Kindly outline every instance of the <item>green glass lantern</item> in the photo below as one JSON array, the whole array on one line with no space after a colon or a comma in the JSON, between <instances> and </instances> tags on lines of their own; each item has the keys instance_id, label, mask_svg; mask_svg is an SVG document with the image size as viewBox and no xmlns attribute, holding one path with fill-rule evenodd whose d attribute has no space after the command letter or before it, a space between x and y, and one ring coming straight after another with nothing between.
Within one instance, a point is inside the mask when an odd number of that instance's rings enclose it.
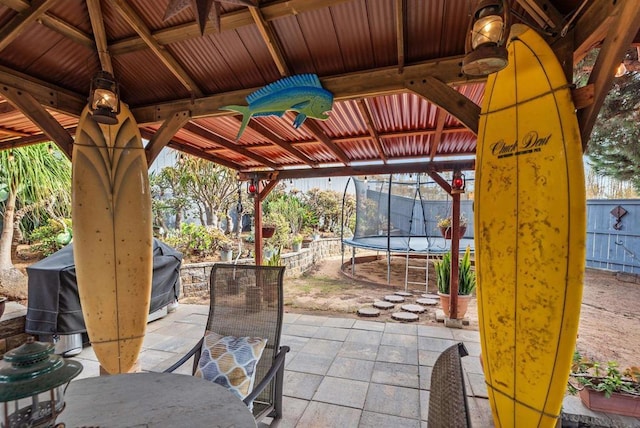
<instances>
[{"instance_id":1,"label":"green glass lantern","mask_svg":"<svg viewBox=\"0 0 640 428\"><path fill-rule=\"evenodd\" d=\"M29 427L53 427L57 416L64 410L64 391L68 383L82 371L82 365L76 361L64 361L62 357L53 354L55 346L50 343L36 342L33 337L29 337L26 343L17 348L6 353L3 360L0 364L0 402L3 406L3 414L0 420L0 428Z\"/></svg>"}]
</instances>

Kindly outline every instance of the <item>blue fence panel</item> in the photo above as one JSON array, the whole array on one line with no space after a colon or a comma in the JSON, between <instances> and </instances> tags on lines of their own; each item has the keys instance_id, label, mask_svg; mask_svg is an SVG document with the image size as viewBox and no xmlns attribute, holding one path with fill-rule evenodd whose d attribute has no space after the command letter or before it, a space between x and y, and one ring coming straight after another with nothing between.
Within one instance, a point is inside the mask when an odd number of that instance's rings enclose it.
<instances>
[{"instance_id":1,"label":"blue fence panel","mask_svg":"<svg viewBox=\"0 0 640 428\"><path fill-rule=\"evenodd\" d=\"M588 200L587 208L586 263L588 267L602 268L631 273L640 273L640 199L610 199L608 200ZM613 215L611 211L623 209L627 213L619 219Z\"/></svg>"}]
</instances>

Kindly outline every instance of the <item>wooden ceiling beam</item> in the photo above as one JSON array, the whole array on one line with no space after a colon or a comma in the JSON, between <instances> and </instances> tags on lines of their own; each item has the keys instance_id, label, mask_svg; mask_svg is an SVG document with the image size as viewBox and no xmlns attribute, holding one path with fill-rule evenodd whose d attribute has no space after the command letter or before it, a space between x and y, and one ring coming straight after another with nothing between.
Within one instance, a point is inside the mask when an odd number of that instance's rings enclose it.
<instances>
[{"instance_id":1,"label":"wooden ceiling beam","mask_svg":"<svg viewBox=\"0 0 640 428\"><path fill-rule=\"evenodd\" d=\"M270 168L275 169L279 166L265 157L256 154L251 151L228 140L216 134L201 126L191 122L189 122L182 128L185 130L196 135L209 140L225 148L242 155Z\"/></svg>"},{"instance_id":2,"label":"wooden ceiling beam","mask_svg":"<svg viewBox=\"0 0 640 428\"><path fill-rule=\"evenodd\" d=\"M269 22L273 20L296 15L301 13L333 6L349 0L280 0L260 7L260 13L265 21ZM189 39L202 37L199 26L194 22L157 31L152 34L155 40L161 45L165 45L182 41ZM251 11L244 9L220 15L220 32L255 24ZM147 48L145 42L139 38L135 37L115 42L109 47L113 56L132 52ZM215 29L211 24L205 28L205 35L214 33Z\"/></svg>"},{"instance_id":3,"label":"wooden ceiling beam","mask_svg":"<svg viewBox=\"0 0 640 428\"><path fill-rule=\"evenodd\" d=\"M478 126L480 111L480 107L472 101L445 83L432 76L424 76L422 79L408 80L406 84L407 89L413 92L440 107L456 118L465 126L477 136L478 130Z\"/></svg>"},{"instance_id":4,"label":"wooden ceiling beam","mask_svg":"<svg viewBox=\"0 0 640 428\"><path fill-rule=\"evenodd\" d=\"M380 174L398 174L421 173L452 171L458 169L465 171L475 169L475 160L462 160L430 161L426 162L422 161L411 163L392 163L384 165L380 164L374 165L364 165L340 167L331 167L315 169L292 169L273 171L241 171L239 177L242 182L253 178L260 180L284 180L323 177L368 176Z\"/></svg>"},{"instance_id":5,"label":"wooden ceiling beam","mask_svg":"<svg viewBox=\"0 0 640 428\"><path fill-rule=\"evenodd\" d=\"M407 91L405 81L422 79L426 76L431 76L447 84L459 84L484 81L484 79L472 79L461 73L461 66L462 56L441 59L405 66L403 73L398 73L397 67L387 67L329 77L320 78L323 87L334 95L334 100L338 101L389 94ZM185 99L149 105L142 107L132 107L133 113L138 123L146 123L163 121L175 111L190 109L193 118L209 116L226 116L234 113L218 109L225 105L246 105L246 97L259 88L249 89L223 93L195 99Z\"/></svg>"},{"instance_id":6,"label":"wooden ceiling beam","mask_svg":"<svg viewBox=\"0 0 640 428\"><path fill-rule=\"evenodd\" d=\"M436 115L436 126L434 134L434 138L432 140L432 144L430 148L430 159L432 162L437 154L438 147L442 139L445 121L447 114L443 109L438 109Z\"/></svg>"},{"instance_id":7,"label":"wooden ceiling beam","mask_svg":"<svg viewBox=\"0 0 640 428\"><path fill-rule=\"evenodd\" d=\"M18 89L9 87L5 85L0 85L0 94L10 102L43 131L51 141L55 142L70 160L72 155L73 138L33 96L26 92Z\"/></svg>"},{"instance_id":8,"label":"wooden ceiling beam","mask_svg":"<svg viewBox=\"0 0 640 428\"><path fill-rule=\"evenodd\" d=\"M108 72L113 76L113 69L110 54L109 56L106 34L100 3L100 0L87 0L87 6L95 40L96 48L101 65L102 70Z\"/></svg>"},{"instance_id":9,"label":"wooden ceiling beam","mask_svg":"<svg viewBox=\"0 0 640 428\"><path fill-rule=\"evenodd\" d=\"M15 148L20 147L46 142L50 142L52 140L47 135L43 133L39 133L28 136L16 138L6 138L0 137L0 149L5 149L11 147ZM66 128L66 131L70 133L70 135L75 135L76 127L72 127L70 128Z\"/></svg>"},{"instance_id":10,"label":"wooden ceiling beam","mask_svg":"<svg viewBox=\"0 0 640 428\"><path fill-rule=\"evenodd\" d=\"M357 103L359 110L364 120L370 136L373 140L377 150L379 157L382 159L384 163L387 163L388 159L381 142L380 137L377 131L374 126L370 111L363 99L359 99Z\"/></svg>"},{"instance_id":11,"label":"wooden ceiling beam","mask_svg":"<svg viewBox=\"0 0 640 428\"><path fill-rule=\"evenodd\" d=\"M281 138L273 132L255 120L249 120L248 127L257 132L269 140L274 144L280 147L306 164L312 167L317 167L317 162L310 158L303 152ZM237 120L241 122L241 119Z\"/></svg>"},{"instance_id":12,"label":"wooden ceiling beam","mask_svg":"<svg viewBox=\"0 0 640 428\"><path fill-rule=\"evenodd\" d=\"M398 71L402 73L405 63L405 24L404 26L405 12L406 0L396 0L395 4L396 32L397 58L398 56Z\"/></svg>"},{"instance_id":13,"label":"wooden ceiling beam","mask_svg":"<svg viewBox=\"0 0 640 428\"><path fill-rule=\"evenodd\" d=\"M349 165L351 161L343 150L326 135L326 134L314 120L306 120L303 125L311 134L328 148L340 161L346 165Z\"/></svg>"},{"instance_id":14,"label":"wooden ceiling beam","mask_svg":"<svg viewBox=\"0 0 640 428\"><path fill-rule=\"evenodd\" d=\"M190 92L197 97L202 97L203 93L196 83L179 63L153 36L149 28L129 4L124 0L113 0L112 4L114 5L120 14L125 20L144 41L147 45L168 69L180 82Z\"/></svg>"},{"instance_id":15,"label":"wooden ceiling beam","mask_svg":"<svg viewBox=\"0 0 640 428\"><path fill-rule=\"evenodd\" d=\"M582 13L575 21L573 26L574 30L574 62L580 61L591 49L599 46L601 41L606 37L607 29L611 28L615 13L616 7L616 3L609 0L590 0Z\"/></svg>"},{"instance_id":16,"label":"wooden ceiling beam","mask_svg":"<svg viewBox=\"0 0 640 428\"><path fill-rule=\"evenodd\" d=\"M170 141L175 135L178 130L182 128L184 124L188 122L190 118L188 111L182 111L176 113L170 118L165 121L149 140L148 144L146 145L145 150L148 165L151 165L161 151Z\"/></svg>"},{"instance_id":17,"label":"wooden ceiling beam","mask_svg":"<svg viewBox=\"0 0 640 428\"><path fill-rule=\"evenodd\" d=\"M270 23L265 20L259 8L257 7L249 7L248 9L275 64L281 76L285 77L291 74L285 58L281 44L271 27Z\"/></svg>"},{"instance_id":18,"label":"wooden ceiling beam","mask_svg":"<svg viewBox=\"0 0 640 428\"><path fill-rule=\"evenodd\" d=\"M640 27L640 10L636 0L618 0L616 4L616 17L609 28L608 33L600 50L587 84L594 84L595 88L593 103L577 112L582 140L583 150L586 150L597 116L609 91L614 78L614 71L624 57L625 53L631 44Z\"/></svg>"},{"instance_id":19,"label":"wooden ceiling beam","mask_svg":"<svg viewBox=\"0 0 640 428\"><path fill-rule=\"evenodd\" d=\"M550 28L551 29L555 29L556 34L563 24L564 18L553 5L549 0L516 0L531 17L544 29Z\"/></svg>"},{"instance_id":20,"label":"wooden ceiling beam","mask_svg":"<svg viewBox=\"0 0 640 428\"><path fill-rule=\"evenodd\" d=\"M17 37L18 37L27 26L34 22L54 4L58 0L32 0L29 7L21 11L0 29L0 52L4 49Z\"/></svg>"}]
</instances>

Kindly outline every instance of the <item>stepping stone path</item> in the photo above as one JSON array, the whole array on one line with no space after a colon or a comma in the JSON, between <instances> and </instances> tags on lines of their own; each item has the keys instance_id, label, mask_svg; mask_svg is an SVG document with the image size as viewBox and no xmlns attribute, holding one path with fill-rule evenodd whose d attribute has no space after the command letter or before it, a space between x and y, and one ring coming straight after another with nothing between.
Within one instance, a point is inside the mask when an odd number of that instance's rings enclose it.
<instances>
[{"instance_id":1,"label":"stepping stone path","mask_svg":"<svg viewBox=\"0 0 640 428\"><path fill-rule=\"evenodd\" d=\"M391 309L395 307L395 304L387 301L375 301L373 304L374 308L382 309L386 310Z\"/></svg>"},{"instance_id":2,"label":"stepping stone path","mask_svg":"<svg viewBox=\"0 0 640 428\"><path fill-rule=\"evenodd\" d=\"M404 311L412 313L421 313L425 312L426 309L422 306L414 304L408 304L400 306L402 307L400 308Z\"/></svg>"},{"instance_id":3,"label":"stepping stone path","mask_svg":"<svg viewBox=\"0 0 640 428\"><path fill-rule=\"evenodd\" d=\"M399 321L403 321L408 322L420 320L417 314L406 312L396 312L391 315L392 318Z\"/></svg>"},{"instance_id":4,"label":"stepping stone path","mask_svg":"<svg viewBox=\"0 0 640 428\"><path fill-rule=\"evenodd\" d=\"M426 305L430 306L433 305L437 305L439 302L440 301L436 299L426 298L418 298L415 302L421 305Z\"/></svg>"},{"instance_id":5,"label":"stepping stone path","mask_svg":"<svg viewBox=\"0 0 640 428\"><path fill-rule=\"evenodd\" d=\"M422 294L423 299L424 298L433 299L440 299L440 296L438 294L426 293L427 294Z\"/></svg>"},{"instance_id":6,"label":"stepping stone path","mask_svg":"<svg viewBox=\"0 0 640 428\"><path fill-rule=\"evenodd\" d=\"M358 310L358 315L364 317L377 317L380 315L380 311L378 309L372 308L362 308Z\"/></svg>"},{"instance_id":7,"label":"stepping stone path","mask_svg":"<svg viewBox=\"0 0 640 428\"><path fill-rule=\"evenodd\" d=\"M408 292L401 291L397 291L393 293L396 295L405 297L409 297L413 296L413 294Z\"/></svg>"},{"instance_id":8,"label":"stepping stone path","mask_svg":"<svg viewBox=\"0 0 640 428\"><path fill-rule=\"evenodd\" d=\"M384 295L384 300L395 303L401 303L405 301L405 298L401 296L395 295L386 295L385 297Z\"/></svg>"}]
</instances>

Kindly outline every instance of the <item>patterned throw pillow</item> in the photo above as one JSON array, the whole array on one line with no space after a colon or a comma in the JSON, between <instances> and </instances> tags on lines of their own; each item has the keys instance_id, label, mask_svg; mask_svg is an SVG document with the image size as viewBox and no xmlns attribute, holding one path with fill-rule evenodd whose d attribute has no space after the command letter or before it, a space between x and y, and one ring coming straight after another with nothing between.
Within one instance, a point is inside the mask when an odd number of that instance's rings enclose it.
<instances>
[{"instance_id":1,"label":"patterned throw pillow","mask_svg":"<svg viewBox=\"0 0 640 428\"><path fill-rule=\"evenodd\" d=\"M245 337L223 336L216 333L207 331L205 336L200 359L194 375L219 384L228 388L241 399L245 398L253 388L255 377L255 367L266 345L267 340L259 337Z\"/></svg>"}]
</instances>

